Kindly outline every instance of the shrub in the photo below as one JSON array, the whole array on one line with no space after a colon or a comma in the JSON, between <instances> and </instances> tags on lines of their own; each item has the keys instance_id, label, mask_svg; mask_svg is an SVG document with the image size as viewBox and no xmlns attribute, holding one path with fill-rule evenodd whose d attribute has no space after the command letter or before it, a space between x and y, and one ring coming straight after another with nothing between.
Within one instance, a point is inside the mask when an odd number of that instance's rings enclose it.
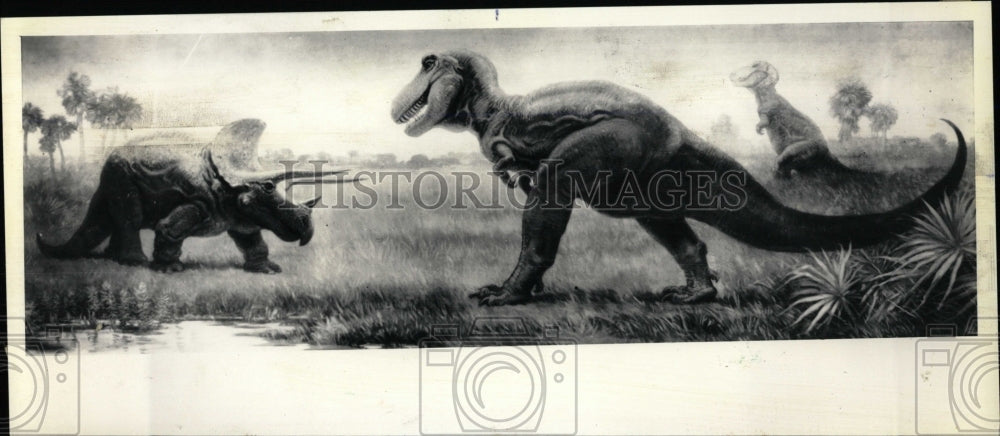
<instances>
[{"instance_id":1,"label":"shrub","mask_svg":"<svg viewBox=\"0 0 1000 436\"><path fill-rule=\"evenodd\" d=\"M882 275L885 285L900 282L912 282L909 292L920 298L914 307L918 309L923 307L934 294L940 294L938 310L954 295L963 300L965 310L974 305L975 289L975 207L973 191L965 190L944 198L937 207L927 206L925 211L914 218L915 226L903 236L897 251L899 255L893 259L897 265L895 269Z\"/></svg>"},{"instance_id":2,"label":"shrub","mask_svg":"<svg viewBox=\"0 0 1000 436\"><path fill-rule=\"evenodd\" d=\"M791 295L795 300L790 307L805 306L805 308L793 323L795 325L811 317L812 319L805 331L808 335L814 328L830 325L833 319L848 321L855 318L854 306L861 280L855 265L851 261L851 248L832 254L823 251L821 256L811 253L813 262L797 267L791 276L799 289Z\"/></svg>"}]
</instances>

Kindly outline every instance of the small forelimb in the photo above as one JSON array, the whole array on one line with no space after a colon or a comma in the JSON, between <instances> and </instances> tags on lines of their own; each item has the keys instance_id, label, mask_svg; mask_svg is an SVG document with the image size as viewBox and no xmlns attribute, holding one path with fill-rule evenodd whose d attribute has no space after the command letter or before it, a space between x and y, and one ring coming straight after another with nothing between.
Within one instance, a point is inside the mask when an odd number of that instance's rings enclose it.
<instances>
[{"instance_id":1,"label":"small forelimb","mask_svg":"<svg viewBox=\"0 0 1000 436\"><path fill-rule=\"evenodd\" d=\"M515 157L511 148L508 144L499 141L494 144L492 148L495 160L493 171L508 187L513 188L520 186L525 189L535 184L535 172L531 167L525 166L519 166L519 163Z\"/></svg>"},{"instance_id":2,"label":"small forelimb","mask_svg":"<svg viewBox=\"0 0 1000 436\"><path fill-rule=\"evenodd\" d=\"M760 120L756 126L756 132L763 135L765 127L766 129L769 125L769 118L765 113L760 113L759 116Z\"/></svg>"}]
</instances>

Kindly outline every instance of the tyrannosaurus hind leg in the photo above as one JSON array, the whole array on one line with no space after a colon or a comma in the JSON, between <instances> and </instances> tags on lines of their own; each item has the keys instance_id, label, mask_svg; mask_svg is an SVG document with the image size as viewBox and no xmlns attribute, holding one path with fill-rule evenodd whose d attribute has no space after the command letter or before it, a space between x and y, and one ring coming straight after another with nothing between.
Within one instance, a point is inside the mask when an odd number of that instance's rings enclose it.
<instances>
[{"instance_id":1,"label":"tyrannosaurus hind leg","mask_svg":"<svg viewBox=\"0 0 1000 436\"><path fill-rule=\"evenodd\" d=\"M790 175L792 170L800 171L813 169L812 167L822 155L828 153L828 149L822 142L810 139L792 143L777 157L777 172L779 176L786 177Z\"/></svg>"},{"instance_id":2,"label":"tyrannosaurus hind leg","mask_svg":"<svg viewBox=\"0 0 1000 436\"><path fill-rule=\"evenodd\" d=\"M555 261L560 241L568 223L572 209L568 207L548 207L541 202L539 189L529 191L527 202L530 206L524 211L522 218L522 246L518 262L514 270L502 286L488 285L469 295L479 300L479 304L492 306L524 303L532 298L532 291L541 287L542 277Z\"/></svg>"},{"instance_id":3,"label":"tyrannosaurus hind leg","mask_svg":"<svg viewBox=\"0 0 1000 436\"><path fill-rule=\"evenodd\" d=\"M669 219L658 219L640 218L636 220L642 227L671 253L685 274L686 285L679 287L674 286L664 289L664 298L675 303L696 303L713 300L718 292L712 282L717 277L709 268L707 261L707 247L695 234L689 225L683 218Z\"/></svg>"}]
</instances>

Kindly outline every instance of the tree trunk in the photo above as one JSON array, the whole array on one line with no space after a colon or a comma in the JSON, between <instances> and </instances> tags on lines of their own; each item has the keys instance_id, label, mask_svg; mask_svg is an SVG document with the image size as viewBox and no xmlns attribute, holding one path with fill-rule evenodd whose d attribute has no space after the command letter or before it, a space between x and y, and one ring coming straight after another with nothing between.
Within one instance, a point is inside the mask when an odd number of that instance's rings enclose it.
<instances>
[{"instance_id":1,"label":"tree trunk","mask_svg":"<svg viewBox=\"0 0 1000 436\"><path fill-rule=\"evenodd\" d=\"M60 168L61 172L65 173L65 160L64 153L63 149L61 145L61 141L60 141L56 143L58 150L60 154Z\"/></svg>"},{"instance_id":2,"label":"tree trunk","mask_svg":"<svg viewBox=\"0 0 1000 436\"><path fill-rule=\"evenodd\" d=\"M54 162L54 152L49 152L49 157L50 169L52 177L54 178L56 173Z\"/></svg>"},{"instance_id":3,"label":"tree trunk","mask_svg":"<svg viewBox=\"0 0 1000 436\"><path fill-rule=\"evenodd\" d=\"M101 151L102 155L104 154L106 146L106 142L107 138L108 130L107 128L102 128L102 132Z\"/></svg>"},{"instance_id":4,"label":"tree trunk","mask_svg":"<svg viewBox=\"0 0 1000 436\"><path fill-rule=\"evenodd\" d=\"M23 139L24 155L24 159L26 159L28 152L28 145L27 143L28 133L25 129L25 131L23 131Z\"/></svg>"},{"instance_id":5,"label":"tree trunk","mask_svg":"<svg viewBox=\"0 0 1000 436\"><path fill-rule=\"evenodd\" d=\"M81 167L83 165L85 157L85 145L83 123L83 113L81 112L77 114L77 127L79 132L80 148L80 154L78 159L78 163Z\"/></svg>"},{"instance_id":6,"label":"tree trunk","mask_svg":"<svg viewBox=\"0 0 1000 436\"><path fill-rule=\"evenodd\" d=\"M846 122L842 122L839 130L838 139L841 143L846 143L852 141L853 135L852 128L850 124Z\"/></svg>"}]
</instances>

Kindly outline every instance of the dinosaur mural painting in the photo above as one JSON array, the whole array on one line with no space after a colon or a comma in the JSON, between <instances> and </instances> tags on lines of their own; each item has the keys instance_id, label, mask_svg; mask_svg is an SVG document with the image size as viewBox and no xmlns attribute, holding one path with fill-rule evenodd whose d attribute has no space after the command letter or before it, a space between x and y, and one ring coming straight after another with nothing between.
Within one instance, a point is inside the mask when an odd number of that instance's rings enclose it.
<instances>
[{"instance_id":1,"label":"dinosaur mural painting","mask_svg":"<svg viewBox=\"0 0 1000 436\"><path fill-rule=\"evenodd\" d=\"M717 293L706 257L707 249L685 220L689 218L704 222L749 245L776 251L803 251L875 244L912 226L907 214L917 211L926 202L935 203L960 183L968 152L961 131L949 121L959 141L955 161L944 177L920 196L890 211L863 215L829 216L801 212L782 205L734 160L697 136L661 107L634 91L606 82L575 82L554 84L523 96L506 95L499 87L495 66L482 55L465 51L452 51L424 56L416 77L394 98L391 119L405 126L405 133L415 138L438 126L476 134L483 154L502 169L531 170L534 183L519 185L529 194L522 220L522 245L517 265L502 285L488 285L470 295L484 305L527 303L541 286L544 273L554 264L559 244L572 212L574 199L583 199L595 209L610 216L633 218L672 254L684 272L687 285L665 289L664 298L677 303L694 303L713 299ZM661 208L649 203L649 197L692 188L696 174L738 174L745 202L736 207L691 207ZM629 184L651 189L629 206L592 200L613 197ZM585 196L573 188L572 176L591 182L592 196ZM663 185L654 182L665 170L680 175ZM704 188L724 190L724 180L710 178Z\"/></svg>"},{"instance_id":2,"label":"dinosaur mural painting","mask_svg":"<svg viewBox=\"0 0 1000 436\"><path fill-rule=\"evenodd\" d=\"M803 173L820 170L836 171L842 173L852 173L859 172L843 165L829 153L827 142L819 128L811 119L793 106L777 92L775 86L779 79L779 74L776 68L768 62L758 61L750 65L733 71L730 76L731 81L738 86L744 87L754 93L758 107L759 122L756 126L756 132L761 135L765 130L778 157L776 175L780 177L789 177L793 171Z\"/></svg>"},{"instance_id":3,"label":"dinosaur mural painting","mask_svg":"<svg viewBox=\"0 0 1000 436\"><path fill-rule=\"evenodd\" d=\"M90 256L93 249L110 237L110 241L103 255L120 263L130 265L146 264L148 260L143 252L139 235L140 229L154 229L155 233L152 268L161 271L172 272L184 270L180 259L182 242L189 237L205 237L228 233L244 256L243 268L249 272L276 273L282 269L268 258L268 248L260 232L267 229L285 241L298 241L300 246L308 243L314 232L310 208L318 202L318 197L300 204L288 202L276 187L280 181L295 178L340 174L345 171L324 171L220 172L208 147L172 144L168 145L129 145L117 148L108 157L101 172L99 185L91 200L83 222L68 241L58 246L45 242L41 234L36 234L36 243L43 254L50 257L68 259ZM324 183L338 183L346 180L323 180Z\"/></svg>"}]
</instances>

